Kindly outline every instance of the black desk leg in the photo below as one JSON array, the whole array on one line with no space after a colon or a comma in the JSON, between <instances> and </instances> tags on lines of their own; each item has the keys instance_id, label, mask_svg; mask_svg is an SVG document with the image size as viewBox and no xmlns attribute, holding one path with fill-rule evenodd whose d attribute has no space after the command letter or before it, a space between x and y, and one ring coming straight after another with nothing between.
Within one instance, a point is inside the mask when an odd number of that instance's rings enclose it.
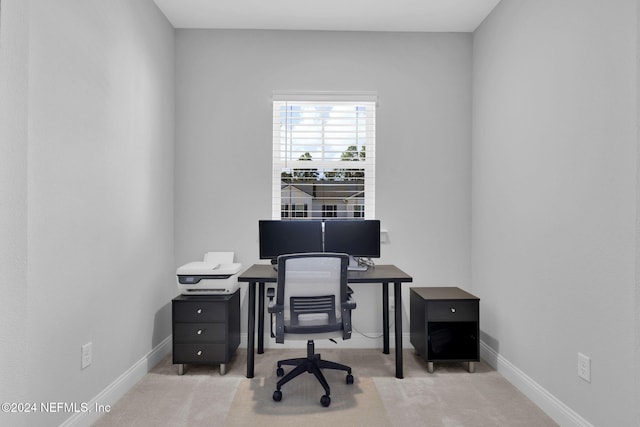
<instances>
[{"instance_id":1,"label":"black desk leg","mask_svg":"<svg viewBox=\"0 0 640 427\"><path fill-rule=\"evenodd\" d=\"M402 332L402 307L401 282L395 282L394 285L395 323L395 336L396 358L396 378L403 379L403 355Z\"/></svg>"},{"instance_id":2,"label":"black desk leg","mask_svg":"<svg viewBox=\"0 0 640 427\"><path fill-rule=\"evenodd\" d=\"M258 307L258 343L257 354L264 354L264 320L265 298L265 282L259 282Z\"/></svg>"},{"instance_id":3,"label":"black desk leg","mask_svg":"<svg viewBox=\"0 0 640 427\"><path fill-rule=\"evenodd\" d=\"M389 301L388 282L383 282L382 287L383 323L383 354L390 354L389 343Z\"/></svg>"},{"instance_id":4,"label":"black desk leg","mask_svg":"<svg viewBox=\"0 0 640 427\"><path fill-rule=\"evenodd\" d=\"M248 286L249 288L248 320L247 331L247 378L254 378L254 349L255 327L255 292L256 282L249 282Z\"/></svg>"}]
</instances>

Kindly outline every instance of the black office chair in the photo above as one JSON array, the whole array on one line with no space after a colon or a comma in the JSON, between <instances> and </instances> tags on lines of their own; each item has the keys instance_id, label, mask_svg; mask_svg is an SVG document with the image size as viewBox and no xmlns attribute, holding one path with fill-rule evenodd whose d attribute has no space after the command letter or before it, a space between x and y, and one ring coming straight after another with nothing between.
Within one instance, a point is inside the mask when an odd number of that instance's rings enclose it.
<instances>
[{"instance_id":1,"label":"black office chair","mask_svg":"<svg viewBox=\"0 0 640 427\"><path fill-rule=\"evenodd\" d=\"M281 360L277 364L277 374L280 378L272 398L279 402L282 398L282 386L299 375L306 372L314 374L326 392L321 398L321 406L328 407L331 403L330 388L321 370L326 368L347 371L346 384L353 384L354 379L349 366L321 359L319 354L315 354L314 340L340 338L348 340L351 336L351 312L356 306L348 291L347 278L348 255L331 253L305 253L299 254L282 255L278 259L278 277L275 301L270 302L268 310L272 315L272 331L277 343L284 343L285 339L307 340L307 357ZM296 366L284 376L283 365ZM269 295L273 297L273 288Z\"/></svg>"}]
</instances>

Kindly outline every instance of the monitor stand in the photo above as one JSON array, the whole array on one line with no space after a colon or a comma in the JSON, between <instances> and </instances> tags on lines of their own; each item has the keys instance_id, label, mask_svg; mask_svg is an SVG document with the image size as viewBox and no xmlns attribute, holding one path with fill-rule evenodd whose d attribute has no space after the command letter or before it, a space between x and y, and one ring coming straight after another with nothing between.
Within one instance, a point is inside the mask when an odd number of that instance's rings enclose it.
<instances>
[{"instance_id":1,"label":"monitor stand","mask_svg":"<svg viewBox=\"0 0 640 427\"><path fill-rule=\"evenodd\" d=\"M365 265L360 265L356 259L353 256L349 255L349 261L348 270L351 271L366 271L369 267Z\"/></svg>"}]
</instances>

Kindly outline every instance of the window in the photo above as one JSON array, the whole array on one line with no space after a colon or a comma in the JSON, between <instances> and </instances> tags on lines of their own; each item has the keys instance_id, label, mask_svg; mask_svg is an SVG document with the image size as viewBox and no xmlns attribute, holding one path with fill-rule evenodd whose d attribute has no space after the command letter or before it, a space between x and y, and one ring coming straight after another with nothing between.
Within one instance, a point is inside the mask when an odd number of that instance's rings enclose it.
<instances>
[{"instance_id":1,"label":"window","mask_svg":"<svg viewBox=\"0 0 640 427\"><path fill-rule=\"evenodd\" d=\"M337 217L337 205L328 205L324 204L326 205L322 205L322 217L325 218L333 218Z\"/></svg>"},{"instance_id":2,"label":"window","mask_svg":"<svg viewBox=\"0 0 640 427\"><path fill-rule=\"evenodd\" d=\"M304 218L308 217L308 206L307 204L303 204L297 203L299 204L295 204L291 205L291 217L298 218Z\"/></svg>"},{"instance_id":3,"label":"window","mask_svg":"<svg viewBox=\"0 0 640 427\"><path fill-rule=\"evenodd\" d=\"M375 120L376 94L276 93L273 99L273 218L334 218L375 219Z\"/></svg>"}]
</instances>

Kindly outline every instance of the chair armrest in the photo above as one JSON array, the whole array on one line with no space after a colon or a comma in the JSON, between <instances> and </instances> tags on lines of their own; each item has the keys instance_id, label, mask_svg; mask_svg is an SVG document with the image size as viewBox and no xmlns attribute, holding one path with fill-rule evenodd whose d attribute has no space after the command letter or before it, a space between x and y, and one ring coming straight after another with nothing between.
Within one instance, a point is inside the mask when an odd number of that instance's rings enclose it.
<instances>
[{"instance_id":1,"label":"chair armrest","mask_svg":"<svg viewBox=\"0 0 640 427\"><path fill-rule=\"evenodd\" d=\"M342 303L342 309L352 310L355 309L357 305L355 300L353 298L349 297L350 298L346 301Z\"/></svg>"},{"instance_id":2,"label":"chair armrest","mask_svg":"<svg viewBox=\"0 0 640 427\"><path fill-rule=\"evenodd\" d=\"M351 314L351 310L356 309L356 301L349 295L348 300L342 303L341 308L342 306L342 314L343 336L343 340L350 339L352 334Z\"/></svg>"},{"instance_id":3,"label":"chair armrest","mask_svg":"<svg viewBox=\"0 0 640 427\"><path fill-rule=\"evenodd\" d=\"M271 313L272 318L271 327L271 336L276 338L276 343L284 343L284 305L278 304L274 301L271 301L268 306L268 312ZM273 320L275 316L275 331L274 328L274 324Z\"/></svg>"},{"instance_id":4,"label":"chair armrest","mask_svg":"<svg viewBox=\"0 0 640 427\"><path fill-rule=\"evenodd\" d=\"M280 304L278 304L274 301L273 301L268 304L268 313L276 313L281 312L284 310L284 306Z\"/></svg>"},{"instance_id":5,"label":"chair armrest","mask_svg":"<svg viewBox=\"0 0 640 427\"><path fill-rule=\"evenodd\" d=\"M275 290L273 287L267 288L267 296L269 299L268 308L268 312L271 313L270 328L270 336L275 339L276 335L274 332L274 313L277 313L278 311L282 311L283 308L277 307L274 300L275 296Z\"/></svg>"}]
</instances>

